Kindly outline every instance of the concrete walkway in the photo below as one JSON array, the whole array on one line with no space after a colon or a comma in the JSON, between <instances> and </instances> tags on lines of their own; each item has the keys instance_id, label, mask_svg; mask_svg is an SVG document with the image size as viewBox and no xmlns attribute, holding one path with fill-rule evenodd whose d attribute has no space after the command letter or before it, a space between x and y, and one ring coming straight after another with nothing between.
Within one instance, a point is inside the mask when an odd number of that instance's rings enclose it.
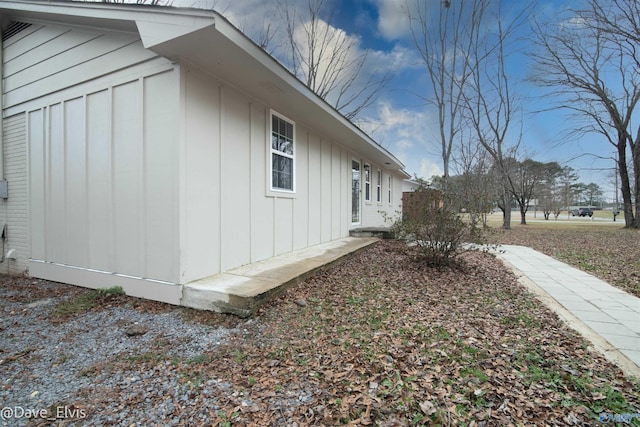
<instances>
[{"instance_id":1,"label":"concrete walkway","mask_svg":"<svg viewBox=\"0 0 640 427\"><path fill-rule=\"evenodd\" d=\"M592 342L608 358L616 363L627 373L640 378L640 299L613 286L589 274L527 247L507 245L501 245L498 256L520 274L520 280L542 299L552 309L571 326Z\"/></svg>"},{"instance_id":2,"label":"concrete walkway","mask_svg":"<svg viewBox=\"0 0 640 427\"><path fill-rule=\"evenodd\" d=\"M348 237L324 243L250 264L184 285L181 304L189 307L233 314L243 317L248 317L263 304L292 286L303 281L322 268L326 268L340 261L346 257L374 243L380 239L362 237L358 238Z\"/></svg>"}]
</instances>

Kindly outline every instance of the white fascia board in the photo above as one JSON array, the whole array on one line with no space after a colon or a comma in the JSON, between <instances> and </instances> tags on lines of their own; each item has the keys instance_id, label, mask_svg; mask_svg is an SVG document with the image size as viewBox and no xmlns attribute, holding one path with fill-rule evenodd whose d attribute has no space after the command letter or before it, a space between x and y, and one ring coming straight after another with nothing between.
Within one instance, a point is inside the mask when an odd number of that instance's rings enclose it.
<instances>
[{"instance_id":1,"label":"white fascia board","mask_svg":"<svg viewBox=\"0 0 640 427\"><path fill-rule=\"evenodd\" d=\"M4 0L0 2L0 14L4 12L14 16L30 20L57 22L64 22L75 25L84 24L92 27L120 30L124 27L136 26L145 48L149 48L159 43L176 38L214 24L215 20L215 12L204 10L128 4L122 5L93 2L60 1Z\"/></svg>"},{"instance_id":2,"label":"white fascia board","mask_svg":"<svg viewBox=\"0 0 640 427\"><path fill-rule=\"evenodd\" d=\"M205 18L203 19L194 19L178 20L183 22L173 22L169 23L145 20L136 20L136 24L144 47L148 49L153 49L153 47L167 41L172 40L214 24L214 18Z\"/></svg>"}]
</instances>

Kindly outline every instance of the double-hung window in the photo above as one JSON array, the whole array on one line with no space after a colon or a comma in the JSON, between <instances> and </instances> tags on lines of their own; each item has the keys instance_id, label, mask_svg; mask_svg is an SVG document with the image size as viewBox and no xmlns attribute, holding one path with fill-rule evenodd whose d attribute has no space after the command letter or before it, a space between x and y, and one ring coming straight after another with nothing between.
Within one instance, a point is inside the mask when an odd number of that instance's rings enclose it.
<instances>
[{"instance_id":1,"label":"double-hung window","mask_svg":"<svg viewBox=\"0 0 640 427\"><path fill-rule=\"evenodd\" d=\"M392 192L393 182L393 178L390 174L388 177L388 204L391 205L392 205Z\"/></svg>"},{"instance_id":2,"label":"double-hung window","mask_svg":"<svg viewBox=\"0 0 640 427\"><path fill-rule=\"evenodd\" d=\"M271 160L271 190L292 192L295 190L294 185L294 144L295 124L287 119L272 112L271 115L271 142L270 146Z\"/></svg>"},{"instance_id":3,"label":"double-hung window","mask_svg":"<svg viewBox=\"0 0 640 427\"><path fill-rule=\"evenodd\" d=\"M377 203L382 203L382 171L378 169L377 172L377 182L376 193L377 197L376 199Z\"/></svg>"},{"instance_id":4,"label":"double-hung window","mask_svg":"<svg viewBox=\"0 0 640 427\"><path fill-rule=\"evenodd\" d=\"M365 201L371 201L371 167L368 163L364 165L365 197Z\"/></svg>"}]
</instances>

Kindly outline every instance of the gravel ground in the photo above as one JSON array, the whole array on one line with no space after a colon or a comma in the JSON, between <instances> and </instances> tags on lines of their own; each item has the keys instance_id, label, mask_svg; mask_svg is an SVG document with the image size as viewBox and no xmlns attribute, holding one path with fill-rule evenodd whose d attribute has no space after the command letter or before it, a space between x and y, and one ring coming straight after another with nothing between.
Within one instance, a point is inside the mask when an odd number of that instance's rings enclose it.
<instances>
[{"instance_id":1,"label":"gravel ground","mask_svg":"<svg viewBox=\"0 0 640 427\"><path fill-rule=\"evenodd\" d=\"M172 373L173 364L194 359L225 341L236 329L208 326L184 318L185 310L146 301L136 308L129 303L87 311L69 319L59 319L55 314L56 307L65 300L90 292L67 286L29 279L19 280L3 277L0 289L0 397L0 425L49 425L53 423L68 425L162 425L188 423L208 415L208 411L217 406L216 400L204 401L203 410L187 411L180 417L180 406L187 406L194 387L184 377ZM92 396L118 392L120 406L108 408L93 405ZM54 297L42 298L38 294L25 291L24 286L31 286L39 291L56 286L65 291ZM198 385L199 393L206 397L212 389L226 388L224 383L212 380ZM145 362L157 362L156 366L145 371L126 369Z\"/></svg>"}]
</instances>

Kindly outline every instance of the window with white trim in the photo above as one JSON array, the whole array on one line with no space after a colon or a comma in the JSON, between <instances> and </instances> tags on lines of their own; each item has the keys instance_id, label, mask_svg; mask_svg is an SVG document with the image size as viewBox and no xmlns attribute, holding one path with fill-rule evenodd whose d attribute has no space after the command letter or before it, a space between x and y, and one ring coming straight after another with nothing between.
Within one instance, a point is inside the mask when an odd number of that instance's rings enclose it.
<instances>
[{"instance_id":1,"label":"window with white trim","mask_svg":"<svg viewBox=\"0 0 640 427\"><path fill-rule=\"evenodd\" d=\"M284 118L273 112L271 114L271 140L270 144L271 162L271 189L277 191L285 191L294 192L294 145L295 123Z\"/></svg>"},{"instance_id":2,"label":"window with white trim","mask_svg":"<svg viewBox=\"0 0 640 427\"><path fill-rule=\"evenodd\" d=\"M368 163L364 165L365 197L365 201L371 201L371 167Z\"/></svg>"},{"instance_id":3,"label":"window with white trim","mask_svg":"<svg viewBox=\"0 0 640 427\"><path fill-rule=\"evenodd\" d=\"M378 169L377 172L377 185L376 190L377 197L376 199L378 203L382 203L382 171Z\"/></svg>"},{"instance_id":4,"label":"window with white trim","mask_svg":"<svg viewBox=\"0 0 640 427\"><path fill-rule=\"evenodd\" d=\"M388 177L388 204L391 205L392 203L392 194L393 178L390 174Z\"/></svg>"}]
</instances>

